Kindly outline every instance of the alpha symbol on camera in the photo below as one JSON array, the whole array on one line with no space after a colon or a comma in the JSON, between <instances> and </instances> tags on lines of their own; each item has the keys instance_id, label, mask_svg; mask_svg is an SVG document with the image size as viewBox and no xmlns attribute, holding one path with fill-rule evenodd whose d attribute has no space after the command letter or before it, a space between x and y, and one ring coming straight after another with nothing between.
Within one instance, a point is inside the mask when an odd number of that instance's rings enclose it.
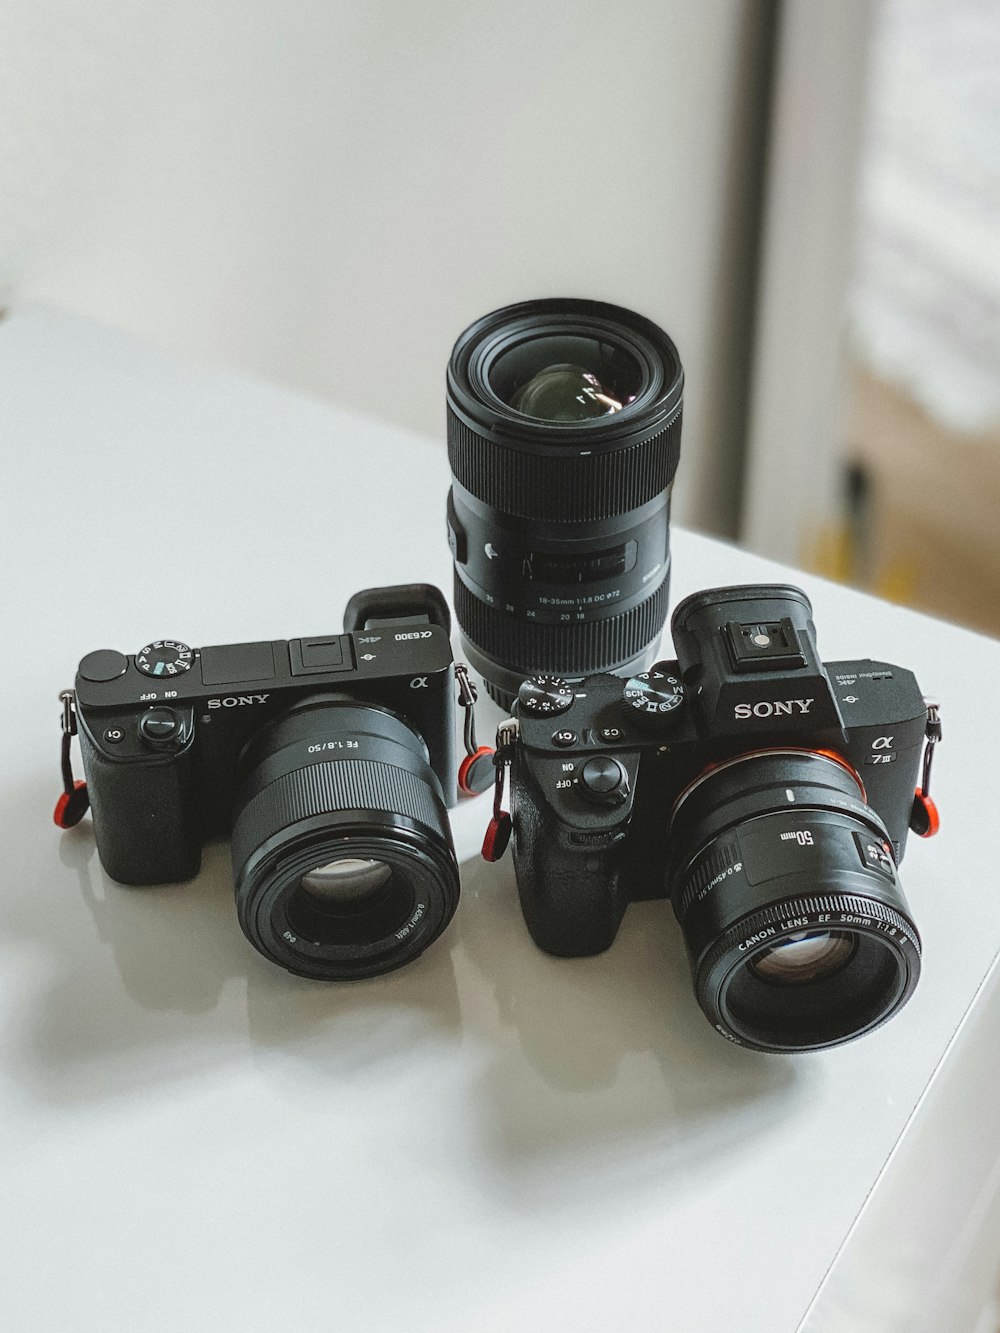
<instances>
[{"instance_id":1,"label":"alpha symbol on camera","mask_svg":"<svg viewBox=\"0 0 1000 1333\"><path fill-rule=\"evenodd\" d=\"M887 750L892 748L894 736L879 736L874 739L871 747L875 750Z\"/></svg>"},{"instance_id":2,"label":"alpha symbol on camera","mask_svg":"<svg viewBox=\"0 0 1000 1333\"><path fill-rule=\"evenodd\" d=\"M411 680L410 685L410 689L424 689L428 688L428 677L416 677Z\"/></svg>"}]
</instances>

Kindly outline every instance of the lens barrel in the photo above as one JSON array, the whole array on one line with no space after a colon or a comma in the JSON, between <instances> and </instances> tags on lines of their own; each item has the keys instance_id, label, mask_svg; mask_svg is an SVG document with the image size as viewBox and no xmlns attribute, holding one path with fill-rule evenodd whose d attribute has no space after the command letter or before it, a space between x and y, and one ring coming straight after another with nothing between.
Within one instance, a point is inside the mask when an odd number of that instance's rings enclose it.
<instances>
[{"instance_id":1,"label":"lens barrel","mask_svg":"<svg viewBox=\"0 0 1000 1333\"><path fill-rule=\"evenodd\" d=\"M882 1024L905 1003L918 981L921 942L899 883L889 835L866 801L860 780L847 763L827 753L791 749L759 751L712 767L681 795L671 816L667 887L687 946L698 1003L719 1032L738 1044L766 1051L791 1052L819 1049L843 1043Z\"/></svg>"},{"instance_id":2,"label":"lens barrel","mask_svg":"<svg viewBox=\"0 0 1000 1333\"><path fill-rule=\"evenodd\" d=\"M238 918L248 940L266 957L296 974L323 979L354 979L389 971L412 960L445 929L458 903L459 875L441 788L420 736L398 716L376 706L333 695L316 695L303 700L253 739L241 757L231 846Z\"/></svg>"},{"instance_id":3,"label":"lens barrel","mask_svg":"<svg viewBox=\"0 0 1000 1333\"><path fill-rule=\"evenodd\" d=\"M546 670L574 680L595 671L641 670L648 665L666 618L669 568L669 503L680 450L683 372L675 345L657 325L623 308L585 300L549 299L509 306L477 320L455 343L447 373L448 447L453 479L448 505L449 538L455 563L454 601L465 651L495 699L506 707L524 677Z\"/></svg>"}]
</instances>

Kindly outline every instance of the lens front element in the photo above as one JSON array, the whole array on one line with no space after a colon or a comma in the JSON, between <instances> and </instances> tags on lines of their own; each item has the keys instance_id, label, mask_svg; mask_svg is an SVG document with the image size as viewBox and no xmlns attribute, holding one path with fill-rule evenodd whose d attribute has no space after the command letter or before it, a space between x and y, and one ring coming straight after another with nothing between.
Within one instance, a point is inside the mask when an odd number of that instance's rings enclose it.
<instances>
[{"instance_id":1,"label":"lens front element","mask_svg":"<svg viewBox=\"0 0 1000 1333\"><path fill-rule=\"evenodd\" d=\"M847 931L801 931L791 934L786 940L762 950L751 959L751 967L760 979L783 985L801 985L811 983L836 972L852 958L858 941Z\"/></svg>"}]
</instances>

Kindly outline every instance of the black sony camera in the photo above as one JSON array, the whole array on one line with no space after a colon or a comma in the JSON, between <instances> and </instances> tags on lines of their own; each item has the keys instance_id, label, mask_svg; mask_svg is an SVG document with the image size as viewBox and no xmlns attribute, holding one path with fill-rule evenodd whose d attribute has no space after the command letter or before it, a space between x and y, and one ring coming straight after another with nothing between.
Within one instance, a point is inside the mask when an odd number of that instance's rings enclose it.
<instances>
[{"instance_id":1,"label":"black sony camera","mask_svg":"<svg viewBox=\"0 0 1000 1333\"><path fill-rule=\"evenodd\" d=\"M99 853L108 875L125 884L144 885L186 880L198 873L204 840L230 833L239 924L255 949L292 972L319 978L350 979L388 971L414 958L446 928L459 898L458 869L446 812L456 797L455 668L449 642L450 614L440 591L427 585L406 585L359 592L347 605L344 634L192 649L179 641L156 640L132 655L104 649L82 658L75 683L75 709ZM65 724L64 770L72 727ZM67 802L78 796L67 779Z\"/></svg>"},{"instance_id":2,"label":"black sony camera","mask_svg":"<svg viewBox=\"0 0 1000 1333\"><path fill-rule=\"evenodd\" d=\"M736 1044L771 1051L799 1051L832 1046L873 1029L901 1007L917 984L921 944L896 875L909 827L924 835L936 831L937 817L928 793L931 754L941 731L936 706L927 704L910 670L874 660L820 662L807 595L787 585L747 585L705 591L683 600L671 620L677 657L629 680L598 673L574 687L553 676L538 676L519 687L514 721L500 731L510 758L516 877L525 920L537 945L551 953L572 957L600 952L612 943L629 900L669 897L685 938L698 1002L717 1030Z\"/></svg>"}]
</instances>

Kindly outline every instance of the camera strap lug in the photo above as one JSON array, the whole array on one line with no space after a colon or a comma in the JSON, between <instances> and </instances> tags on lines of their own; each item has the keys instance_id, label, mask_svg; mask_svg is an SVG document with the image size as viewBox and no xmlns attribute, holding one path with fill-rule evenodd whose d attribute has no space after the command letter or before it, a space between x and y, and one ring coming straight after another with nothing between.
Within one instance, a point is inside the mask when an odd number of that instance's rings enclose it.
<instances>
[{"instance_id":1,"label":"camera strap lug","mask_svg":"<svg viewBox=\"0 0 1000 1333\"><path fill-rule=\"evenodd\" d=\"M480 794L488 789L493 780L493 749L488 746L479 746L477 742L474 710L478 695L467 665L461 662L455 662L455 675L458 686L458 702L464 713L463 736L466 754L459 767L458 786L463 795L472 796Z\"/></svg>"},{"instance_id":2,"label":"camera strap lug","mask_svg":"<svg viewBox=\"0 0 1000 1333\"><path fill-rule=\"evenodd\" d=\"M935 803L930 795L930 781L932 764L935 748L942 738L942 730L939 705L935 702L926 699L927 717L922 765L921 785L916 789L909 824L912 831L923 837L930 837L937 833L940 826L940 817Z\"/></svg>"},{"instance_id":3,"label":"camera strap lug","mask_svg":"<svg viewBox=\"0 0 1000 1333\"><path fill-rule=\"evenodd\" d=\"M60 691L59 698L62 704L61 735L61 766L64 790L56 805L53 816L55 824L61 829L68 829L80 822L89 807L89 797L85 781L74 779L72 768L71 749L72 739L77 733L77 723L75 707L75 693L72 689Z\"/></svg>"},{"instance_id":4,"label":"camera strap lug","mask_svg":"<svg viewBox=\"0 0 1000 1333\"><path fill-rule=\"evenodd\" d=\"M496 747L493 756L493 763L495 771L494 784L493 814L486 831L482 847L482 857L490 863L500 860L509 844L512 830L512 822L510 814L502 808L507 771L510 765L519 729L517 720L511 719L499 724L496 735Z\"/></svg>"}]
</instances>

